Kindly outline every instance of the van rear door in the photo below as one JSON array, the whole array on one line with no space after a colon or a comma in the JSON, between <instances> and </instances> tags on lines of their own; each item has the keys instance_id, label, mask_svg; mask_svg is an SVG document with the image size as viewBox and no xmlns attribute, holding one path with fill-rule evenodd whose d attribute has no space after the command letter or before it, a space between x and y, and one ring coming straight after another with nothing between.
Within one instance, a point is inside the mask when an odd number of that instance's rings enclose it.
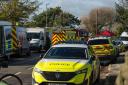
<instances>
[{"instance_id":1,"label":"van rear door","mask_svg":"<svg viewBox=\"0 0 128 85\"><path fill-rule=\"evenodd\" d=\"M3 31L2 33L3 29L2 31L3 27L1 25L0 27L0 54L2 54L3 49L2 44L2 42L3 38L2 40L3 35L2 37Z\"/></svg>"},{"instance_id":2,"label":"van rear door","mask_svg":"<svg viewBox=\"0 0 128 85\"><path fill-rule=\"evenodd\" d=\"M5 40L5 44L4 42L5 46L5 53L8 54L12 54L13 50L12 36L12 34L11 36L12 32L11 28L12 30L11 26L4 26L4 30Z\"/></svg>"}]
</instances>

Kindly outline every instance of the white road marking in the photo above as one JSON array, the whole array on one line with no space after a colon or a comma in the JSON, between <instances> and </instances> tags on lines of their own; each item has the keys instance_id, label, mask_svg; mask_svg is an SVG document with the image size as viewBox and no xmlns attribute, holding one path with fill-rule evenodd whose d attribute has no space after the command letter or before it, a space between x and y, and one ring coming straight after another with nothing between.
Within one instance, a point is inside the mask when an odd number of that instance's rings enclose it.
<instances>
[{"instance_id":1,"label":"white road marking","mask_svg":"<svg viewBox=\"0 0 128 85\"><path fill-rule=\"evenodd\" d=\"M12 77L13 76L9 76L5 78L2 80L6 80ZM22 73L23 72L18 72L13 75L18 75Z\"/></svg>"},{"instance_id":2,"label":"white road marking","mask_svg":"<svg viewBox=\"0 0 128 85\"><path fill-rule=\"evenodd\" d=\"M14 75L18 75L22 73L23 72L18 72Z\"/></svg>"},{"instance_id":3,"label":"white road marking","mask_svg":"<svg viewBox=\"0 0 128 85\"><path fill-rule=\"evenodd\" d=\"M32 67L31 67L26 70L30 70L34 68Z\"/></svg>"}]
</instances>

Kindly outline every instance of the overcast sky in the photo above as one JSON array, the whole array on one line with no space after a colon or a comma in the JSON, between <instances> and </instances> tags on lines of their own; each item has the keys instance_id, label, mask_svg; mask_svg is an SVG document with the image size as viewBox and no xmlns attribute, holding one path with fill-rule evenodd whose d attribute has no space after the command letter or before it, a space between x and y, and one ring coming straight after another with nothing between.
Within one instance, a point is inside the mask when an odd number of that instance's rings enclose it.
<instances>
[{"instance_id":1,"label":"overcast sky","mask_svg":"<svg viewBox=\"0 0 128 85\"><path fill-rule=\"evenodd\" d=\"M102 7L113 7L114 9L115 3L117 0L43 0L44 3L40 6L39 11L40 12L44 10L46 10L46 4L49 4L47 6L48 8L53 7L60 6L63 10L71 13L77 17L82 17L80 16L88 15L90 11L91 10L95 8Z\"/></svg>"}]
</instances>

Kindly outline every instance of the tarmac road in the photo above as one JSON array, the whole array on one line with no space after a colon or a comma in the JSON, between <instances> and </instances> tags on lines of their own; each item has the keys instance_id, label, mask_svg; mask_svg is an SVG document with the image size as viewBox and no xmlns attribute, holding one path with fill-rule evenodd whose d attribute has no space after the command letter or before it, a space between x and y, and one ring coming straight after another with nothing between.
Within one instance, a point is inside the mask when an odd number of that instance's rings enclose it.
<instances>
[{"instance_id":1,"label":"tarmac road","mask_svg":"<svg viewBox=\"0 0 128 85\"><path fill-rule=\"evenodd\" d=\"M39 59L40 53L32 53L32 56L31 57L27 57L13 58L10 60L9 67L7 68L2 68L0 71L0 76L4 75L5 74L10 74L8 73L14 74L20 77L23 82L23 85L33 85L31 84L32 76L31 78L32 68L40 58ZM111 64L107 66L101 66L100 82L94 85L114 85L115 80L117 75L119 71L120 65L124 62L123 58L124 60L123 56L124 57L122 53L118 58L116 63ZM14 79L10 77L5 80L12 83L10 84L18 85L18 82L13 82L17 80L12 80Z\"/></svg>"},{"instance_id":2,"label":"tarmac road","mask_svg":"<svg viewBox=\"0 0 128 85\"><path fill-rule=\"evenodd\" d=\"M5 74L10 74L8 73L14 74L20 77L20 78L23 82L23 85L31 85L31 79L32 81L31 76L33 66L37 63L37 62L40 58L39 59L40 53L32 53L32 56L28 57L28 56L17 58L19 57L15 58L12 58L9 62L9 67L7 68L2 68L0 71L0 76L4 75ZM7 78L9 79L5 79L10 82L14 81L12 78ZM13 85L19 85L14 82L13 83L15 84Z\"/></svg>"}]
</instances>

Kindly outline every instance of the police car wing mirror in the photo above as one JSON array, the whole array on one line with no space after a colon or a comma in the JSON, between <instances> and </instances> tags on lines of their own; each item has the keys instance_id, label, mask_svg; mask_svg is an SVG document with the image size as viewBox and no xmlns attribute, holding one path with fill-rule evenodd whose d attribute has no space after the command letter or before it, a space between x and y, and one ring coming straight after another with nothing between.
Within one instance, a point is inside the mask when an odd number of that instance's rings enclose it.
<instances>
[{"instance_id":1,"label":"police car wing mirror","mask_svg":"<svg viewBox=\"0 0 128 85\"><path fill-rule=\"evenodd\" d=\"M42 59L43 58L43 54L40 54L39 58Z\"/></svg>"}]
</instances>

